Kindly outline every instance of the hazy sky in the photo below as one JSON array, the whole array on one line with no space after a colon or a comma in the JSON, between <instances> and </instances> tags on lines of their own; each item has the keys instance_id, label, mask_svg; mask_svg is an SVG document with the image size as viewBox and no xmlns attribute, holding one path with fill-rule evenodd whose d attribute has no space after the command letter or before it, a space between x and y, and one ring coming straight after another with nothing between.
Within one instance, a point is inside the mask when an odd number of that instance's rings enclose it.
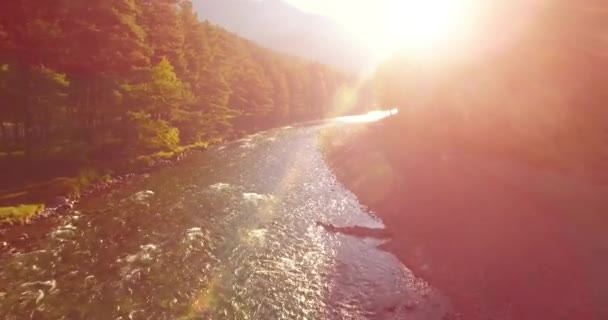
<instances>
[{"instance_id":1,"label":"hazy sky","mask_svg":"<svg viewBox=\"0 0 608 320\"><path fill-rule=\"evenodd\" d=\"M364 19L363 13L377 6L376 4L383 1L381 0L372 1L374 0L283 0L299 8L304 11L328 16L344 24L352 24L353 17L359 16Z\"/></svg>"},{"instance_id":2,"label":"hazy sky","mask_svg":"<svg viewBox=\"0 0 608 320\"><path fill-rule=\"evenodd\" d=\"M381 14L380 11L387 2L396 0L283 0L304 11L327 16L331 18L348 29L356 36L365 40L369 40L369 33L378 31L371 31L376 28L377 17Z\"/></svg>"},{"instance_id":3,"label":"hazy sky","mask_svg":"<svg viewBox=\"0 0 608 320\"><path fill-rule=\"evenodd\" d=\"M344 5L349 1L345 0L283 0L292 4L297 7L303 10L314 13L331 15L333 12L335 15L335 9L341 5Z\"/></svg>"},{"instance_id":4,"label":"hazy sky","mask_svg":"<svg viewBox=\"0 0 608 320\"><path fill-rule=\"evenodd\" d=\"M440 46L451 47L452 43L465 39L471 35L474 29L473 22L482 8L480 0L283 0L305 11L329 16L352 32L355 37L364 42L380 56L386 56L399 49L415 50L425 54L440 51Z\"/></svg>"}]
</instances>

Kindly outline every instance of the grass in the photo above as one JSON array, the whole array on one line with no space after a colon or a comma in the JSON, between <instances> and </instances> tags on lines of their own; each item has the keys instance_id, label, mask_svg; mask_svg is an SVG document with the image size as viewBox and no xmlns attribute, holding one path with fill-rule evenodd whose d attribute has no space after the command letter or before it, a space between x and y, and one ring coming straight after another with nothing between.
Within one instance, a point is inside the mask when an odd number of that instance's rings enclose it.
<instances>
[{"instance_id":1,"label":"grass","mask_svg":"<svg viewBox=\"0 0 608 320\"><path fill-rule=\"evenodd\" d=\"M14 207L0 207L0 224L5 224L26 223L36 216L44 211L45 207L43 204L30 204L28 205L22 205Z\"/></svg>"},{"instance_id":2,"label":"grass","mask_svg":"<svg viewBox=\"0 0 608 320\"><path fill-rule=\"evenodd\" d=\"M20 185L4 189L0 189L0 207L0 221L24 221L34 216L36 212L40 211L38 203L44 203L58 196L64 196L77 197L81 194L83 190L92 185L101 182L107 182L111 180L112 176L95 168L82 168L77 176L66 176L37 181L32 183L23 183ZM131 172L141 168L150 168L159 162L172 160L189 151L200 149L206 149L210 143L218 142L220 141L213 141L209 142L202 142L178 147L170 151L162 151L147 155L137 157L129 162L129 165L121 169L127 172ZM0 158L18 155L18 152L9 153L5 152L0 152Z\"/></svg>"},{"instance_id":3,"label":"grass","mask_svg":"<svg viewBox=\"0 0 608 320\"><path fill-rule=\"evenodd\" d=\"M14 205L32 202L43 202L59 195L76 195L79 191L79 182L77 178L59 177L52 179L30 184L24 186L8 189L0 190L0 203L7 205Z\"/></svg>"},{"instance_id":4,"label":"grass","mask_svg":"<svg viewBox=\"0 0 608 320\"><path fill-rule=\"evenodd\" d=\"M181 155L189 151L193 150L202 149L206 149L210 143L206 142L201 142L189 145L180 146L170 151L161 151L147 155L139 156L134 159L130 161L130 165L136 169L145 168L150 168L155 166L159 162L164 161L168 161L176 159Z\"/></svg>"},{"instance_id":5,"label":"grass","mask_svg":"<svg viewBox=\"0 0 608 320\"><path fill-rule=\"evenodd\" d=\"M103 176L92 169L82 169L78 177L59 177L44 181L38 182L15 188L0 190L0 205L11 205L11 206L29 203L34 203L45 202L59 196L65 196L76 197L80 195L83 189L95 183L102 181L106 181L110 179L107 175Z\"/></svg>"}]
</instances>

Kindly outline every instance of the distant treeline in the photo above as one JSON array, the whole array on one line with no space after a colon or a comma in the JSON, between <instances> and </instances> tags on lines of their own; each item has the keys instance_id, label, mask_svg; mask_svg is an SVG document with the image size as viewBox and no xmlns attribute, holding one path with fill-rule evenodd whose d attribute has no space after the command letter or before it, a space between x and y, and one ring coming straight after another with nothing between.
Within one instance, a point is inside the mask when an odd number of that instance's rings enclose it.
<instances>
[{"instance_id":1,"label":"distant treeline","mask_svg":"<svg viewBox=\"0 0 608 320\"><path fill-rule=\"evenodd\" d=\"M0 153L22 154L29 158L95 161L173 149L179 145L203 143L292 122L323 117L334 103L336 93L352 79L325 66L267 50L207 22L200 22L189 0L109 0L99 1L65 0L55 1L11 0L0 2Z\"/></svg>"},{"instance_id":2,"label":"distant treeline","mask_svg":"<svg viewBox=\"0 0 608 320\"><path fill-rule=\"evenodd\" d=\"M400 107L399 119L395 119L395 125L399 127L399 139L404 145L411 142L473 151L528 160L537 165L555 168L582 169L594 177L599 172L606 172L608 160L608 27L608 4L604 1L569 1L559 0L529 4L526 16L512 16L508 10L493 12L474 49L468 54L457 57L456 49L439 58L413 57L404 52L396 56L378 69L375 81L381 104Z\"/></svg>"}]
</instances>

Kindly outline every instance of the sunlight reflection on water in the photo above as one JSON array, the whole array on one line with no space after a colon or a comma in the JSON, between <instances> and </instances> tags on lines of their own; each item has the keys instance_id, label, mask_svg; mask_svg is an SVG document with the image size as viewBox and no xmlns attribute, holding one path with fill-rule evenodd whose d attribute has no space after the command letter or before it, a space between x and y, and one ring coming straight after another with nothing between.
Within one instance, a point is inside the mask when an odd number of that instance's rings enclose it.
<instances>
[{"instance_id":1,"label":"sunlight reflection on water","mask_svg":"<svg viewBox=\"0 0 608 320\"><path fill-rule=\"evenodd\" d=\"M376 319L381 320L408 319L441 320L449 305L443 298L426 295L428 285L421 282L393 256L376 248L379 242L327 232L318 222L341 226L382 227L381 223L368 214L354 195L341 186L327 166L317 144L318 125L271 131L249 139L257 145L244 153L238 143L230 144L223 150L196 154L178 166L165 168L152 173L146 178L105 195L81 201L78 210L61 217L37 246L0 254L0 313L3 319L228 319ZM350 118L370 121L391 115L389 111ZM415 311L408 310L407 300L420 304Z\"/></svg>"},{"instance_id":2,"label":"sunlight reflection on water","mask_svg":"<svg viewBox=\"0 0 608 320\"><path fill-rule=\"evenodd\" d=\"M390 109L392 110L378 111L371 111L366 114L353 116L346 116L337 118L334 120L338 122L349 123L360 123L375 122L399 113L398 109Z\"/></svg>"}]
</instances>

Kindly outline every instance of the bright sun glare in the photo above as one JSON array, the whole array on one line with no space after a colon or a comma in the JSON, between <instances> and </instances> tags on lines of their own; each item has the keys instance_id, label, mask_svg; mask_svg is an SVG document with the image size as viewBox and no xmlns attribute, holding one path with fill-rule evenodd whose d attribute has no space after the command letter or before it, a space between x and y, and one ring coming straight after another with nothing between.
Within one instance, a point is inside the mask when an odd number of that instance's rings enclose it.
<instances>
[{"instance_id":1,"label":"bright sun glare","mask_svg":"<svg viewBox=\"0 0 608 320\"><path fill-rule=\"evenodd\" d=\"M458 36L457 32L461 32L461 24L465 18L465 11L463 7L459 7L456 1L443 0L427 1L405 1L393 0L385 9L385 14L388 24L385 28L386 40L388 43L393 42L399 46L411 46L415 49L429 49L441 42L450 40L449 38Z\"/></svg>"},{"instance_id":2,"label":"bright sun glare","mask_svg":"<svg viewBox=\"0 0 608 320\"><path fill-rule=\"evenodd\" d=\"M468 36L472 29L470 24L474 18L476 7L473 0L385 0L363 1L345 1L333 0L339 3L342 10L334 10L332 15L338 19L362 41L366 43L376 54L380 58L385 58L399 50L405 50L418 54L428 54L449 46L449 44Z\"/></svg>"}]
</instances>

